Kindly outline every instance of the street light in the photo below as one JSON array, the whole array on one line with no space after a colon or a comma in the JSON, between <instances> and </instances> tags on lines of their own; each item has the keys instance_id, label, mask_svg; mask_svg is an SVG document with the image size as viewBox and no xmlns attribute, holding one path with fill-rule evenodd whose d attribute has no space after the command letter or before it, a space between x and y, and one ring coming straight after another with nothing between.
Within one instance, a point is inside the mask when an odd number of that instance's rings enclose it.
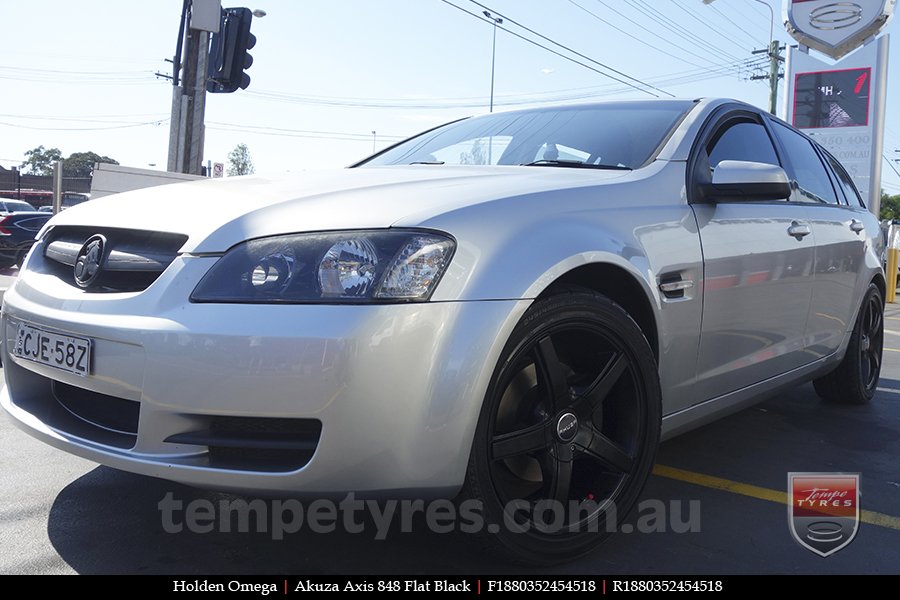
<instances>
[{"instance_id":1,"label":"street light","mask_svg":"<svg viewBox=\"0 0 900 600\"><path fill-rule=\"evenodd\" d=\"M486 10L482 12L487 18L493 22L492 60L491 65L491 77L490 100L490 107L489 112L493 112L494 88L495 63L497 26L503 23L503 19L499 17L495 17L488 11Z\"/></svg>"},{"instance_id":2,"label":"street light","mask_svg":"<svg viewBox=\"0 0 900 600\"><path fill-rule=\"evenodd\" d=\"M372 149L373 155L376 151L376 149L377 137L376 130L372 130L371 132L373 137L373 151Z\"/></svg>"}]
</instances>

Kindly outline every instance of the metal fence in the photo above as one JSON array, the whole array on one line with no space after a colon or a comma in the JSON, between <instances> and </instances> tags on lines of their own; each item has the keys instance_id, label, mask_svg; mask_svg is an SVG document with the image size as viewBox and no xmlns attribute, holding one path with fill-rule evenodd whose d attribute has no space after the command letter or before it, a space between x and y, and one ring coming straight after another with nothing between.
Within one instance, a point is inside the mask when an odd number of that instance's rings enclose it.
<instances>
[{"instance_id":1,"label":"metal fence","mask_svg":"<svg viewBox=\"0 0 900 600\"><path fill-rule=\"evenodd\" d=\"M48 190L52 190L53 181L53 176L43 176L20 174L13 170L0 169L0 191L5 192L21 189ZM91 184L91 178L64 177L63 182L62 191L68 191L86 193L90 192Z\"/></svg>"}]
</instances>

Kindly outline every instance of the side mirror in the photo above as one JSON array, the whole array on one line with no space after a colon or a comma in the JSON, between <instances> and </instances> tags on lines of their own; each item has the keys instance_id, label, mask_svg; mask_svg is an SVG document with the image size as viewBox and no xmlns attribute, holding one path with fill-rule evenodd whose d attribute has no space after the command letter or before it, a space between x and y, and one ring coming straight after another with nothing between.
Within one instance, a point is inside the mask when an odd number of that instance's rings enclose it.
<instances>
[{"instance_id":1,"label":"side mirror","mask_svg":"<svg viewBox=\"0 0 900 600\"><path fill-rule=\"evenodd\" d=\"M746 161L723 160L714 169L711 182L699 185L703 200L710 202L784 200L790 197L792 190L791 183L785 171L779 166L769 164Z\"/></svg>"}]
</instances>

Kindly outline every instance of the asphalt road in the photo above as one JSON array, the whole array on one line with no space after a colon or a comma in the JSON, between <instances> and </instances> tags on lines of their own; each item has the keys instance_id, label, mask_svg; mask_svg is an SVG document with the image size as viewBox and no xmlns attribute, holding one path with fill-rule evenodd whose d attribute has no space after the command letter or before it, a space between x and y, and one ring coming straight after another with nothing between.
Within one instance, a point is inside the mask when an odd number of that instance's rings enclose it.
<instances>
[{"instance_id":1,"label":"asphalt road","mask_svg":"<svg viewBox=\"0 0 900 600\"><path fill-rule=\"evenodd\" d=\"M900 306L888 309L886 349L881 385L873 404L861 408L821 404L809 384L661 445L656 472L644 492L644 500L680 501L685 515L691 501L698 501L699 532L618 533L592 554L573 563L547 570L527 569L527 573L663 574L804 573L900 573L900 335ZM306 529L277 541L270 533L165 533L158 504L169 493L184 502L200 499L216 502L234 498L121 472L55 451L22 433L3 416L0 427L0 573L232 574L467 573L524 572L476 548L468 534L436 534L419 527L409 534L392 530L385 540L375 539L375 527L367 527L363 533L312 533ZM862 506L866 512L854 542L833 556L824 559L800 547L789 535L784 498L788 471L861 472Z\"/></svg>"}]
</instances>

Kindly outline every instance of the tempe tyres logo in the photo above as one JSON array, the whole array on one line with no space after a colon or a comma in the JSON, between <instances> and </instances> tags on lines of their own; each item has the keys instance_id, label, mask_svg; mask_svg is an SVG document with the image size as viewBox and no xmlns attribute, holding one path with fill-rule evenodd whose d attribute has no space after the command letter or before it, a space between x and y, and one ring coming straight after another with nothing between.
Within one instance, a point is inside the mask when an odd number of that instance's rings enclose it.
<instances>
[{"instance_id":1,"label":"tempe tyres logo","mask_svg":"<svg viewBox=\"0 0 900 600\"><path fill-rule=\"evenodd\" d=\"M813 473L788 473L788 495L790 504L788 517L790 530L796 541L809 550L824 557L831 555L849 544L854 538L857 532L859 523L859 474Z\"/></svg>"}]
</instances>

